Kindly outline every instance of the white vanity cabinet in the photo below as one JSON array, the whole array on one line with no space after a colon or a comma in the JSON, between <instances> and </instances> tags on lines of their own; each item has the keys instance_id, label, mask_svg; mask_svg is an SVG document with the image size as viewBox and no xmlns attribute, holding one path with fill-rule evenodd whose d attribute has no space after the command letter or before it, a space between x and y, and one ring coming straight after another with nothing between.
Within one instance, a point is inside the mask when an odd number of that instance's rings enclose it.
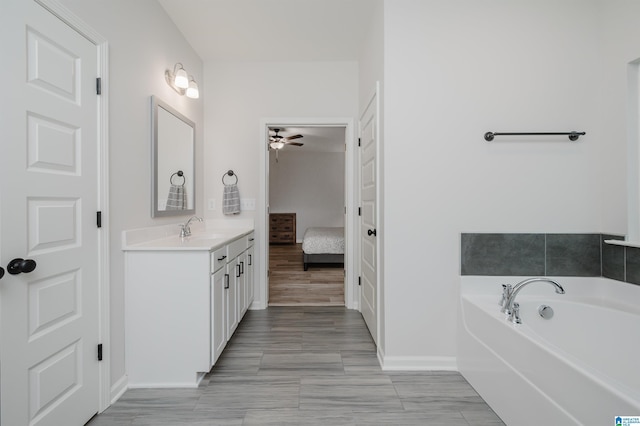
<instances>
[{"instance_id":1,"label":"white vanity cabinet","mask_svg":"<svg viewBox=\"0 0 640 426\"><path fill-rule=\"evenodd\" d=\"M240 232L225 238L183 240L173 247L169 238L158 242L156 247L152 242L125 247L125 340L126 368L130 387L195 387L216 362L236 328L246 305L252 301L246 290L254 285L246 279L246 266L242 256L248 249L248 237L252 232Z\"/></svg>"}]
</instances>

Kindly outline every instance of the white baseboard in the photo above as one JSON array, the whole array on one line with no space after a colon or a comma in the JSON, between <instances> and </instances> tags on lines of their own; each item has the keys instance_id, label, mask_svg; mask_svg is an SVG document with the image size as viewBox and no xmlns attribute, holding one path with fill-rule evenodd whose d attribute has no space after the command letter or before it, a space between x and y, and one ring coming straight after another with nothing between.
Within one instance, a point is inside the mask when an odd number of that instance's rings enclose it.
<instances>
[{"instance_id":1,"label":"white baseboard","mask_svg":"<svg viewBox=\"0 0 640 426\"><path fill-rule=\"evenodd\" d=\"M117 381L111 387L111 392L110 390L111 398L111 404L113 404L125 393L128 388L128 378L126 374Z\"/></svg>"},{"instance_id":2,"label":"white baseboard","mask_svg":"<svg viewBox=\"0 0 640 426\"><path fill-rule=\"evenodd\" d=\"M458 371L456 359L455 357L437 357L401 356L385 356L379 352L378 355L383 370L388 371L407 371L411 370L420 371Z\"/></svg>"}]
</instances>

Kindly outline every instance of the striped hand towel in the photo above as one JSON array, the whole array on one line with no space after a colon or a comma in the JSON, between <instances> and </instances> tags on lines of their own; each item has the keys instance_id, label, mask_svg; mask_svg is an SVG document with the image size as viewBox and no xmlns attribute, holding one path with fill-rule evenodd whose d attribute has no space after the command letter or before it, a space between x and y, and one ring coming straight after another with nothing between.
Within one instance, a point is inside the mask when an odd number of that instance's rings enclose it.
<instances>
[{"instance_id":1,"label":"striped hand towel","mask_svg":"<svg viewBox=\"0 0 640 426\"><path fill-rule=\"evenodd\" d=\"M240 214L240 197L238 188L236 184L229 184L225 185L223 195L223 214L227 215Z\"/></svg>"},{"instance_id":2,"label":"striped hand towel","mask_svg":"<svg viewBox=\"0 0 640 426\"><path fill-rule=\"evenodd\" d=\"M185 187L182 185L173 185L173 183L170 187L167 200L166 206L166 210L182 210L186 209L187 204Z\"/></svg>"}]
</instances>

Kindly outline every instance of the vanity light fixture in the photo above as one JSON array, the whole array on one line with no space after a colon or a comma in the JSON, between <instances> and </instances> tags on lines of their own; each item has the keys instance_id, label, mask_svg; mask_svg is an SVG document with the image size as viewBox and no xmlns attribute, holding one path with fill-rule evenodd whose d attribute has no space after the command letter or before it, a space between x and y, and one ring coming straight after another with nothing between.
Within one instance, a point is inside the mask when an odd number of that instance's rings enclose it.
<instances>
[{"instance_id":1,"label":"vanity light fixture","mask_svg":"<svg viewBox=\"0 0 640 426\"><path fill-rule=\"evenodd\" d=\"M189 76L181 63L176 63L174 66L173 72L168 69L165 72L165 78L169 86L181 95L186 95L187 97L196 99L199 98L199 93L198 86L193 76Z\"/></svg>"}]
</instances>

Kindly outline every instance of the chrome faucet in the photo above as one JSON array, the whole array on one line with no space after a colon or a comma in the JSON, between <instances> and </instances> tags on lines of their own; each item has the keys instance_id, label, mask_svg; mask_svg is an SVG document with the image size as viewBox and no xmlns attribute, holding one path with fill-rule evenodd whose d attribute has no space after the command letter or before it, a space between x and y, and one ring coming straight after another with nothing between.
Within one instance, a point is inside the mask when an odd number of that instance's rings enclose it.
<instances>
[{"instance_id":1,"label":"chrome faucet","mask_svg":"<svg viewBox=\"0 0 640 426\"><path fill-rule=\"evenodd\" d=\"M501 311L508 314L508 318L512 323L521 324L521 320L519 316L519 304L514 301L518 293L526 286L534 282L547 282L553 285L557 294L564 294L565 292L562 286L554 280L543 277L536 277L524 280L518 283L512 289L510 285L503 286L503 300L505 300L502 304L503 307Z\"/></svg>"},{"instance_id":2,"label":"chrome faucet","mask_svg":"<svg viewBox=\"0 0 640 426\"><path fill-rule=\"evenodd\" d=\"M203 222L203 218L196 216L192 216L185 224L181 224L177 225L181 228L180 231L180 237L183 238L191 235L190 224L194 219L198 220L199 222Z\"/></svg>"}]
</instances>

